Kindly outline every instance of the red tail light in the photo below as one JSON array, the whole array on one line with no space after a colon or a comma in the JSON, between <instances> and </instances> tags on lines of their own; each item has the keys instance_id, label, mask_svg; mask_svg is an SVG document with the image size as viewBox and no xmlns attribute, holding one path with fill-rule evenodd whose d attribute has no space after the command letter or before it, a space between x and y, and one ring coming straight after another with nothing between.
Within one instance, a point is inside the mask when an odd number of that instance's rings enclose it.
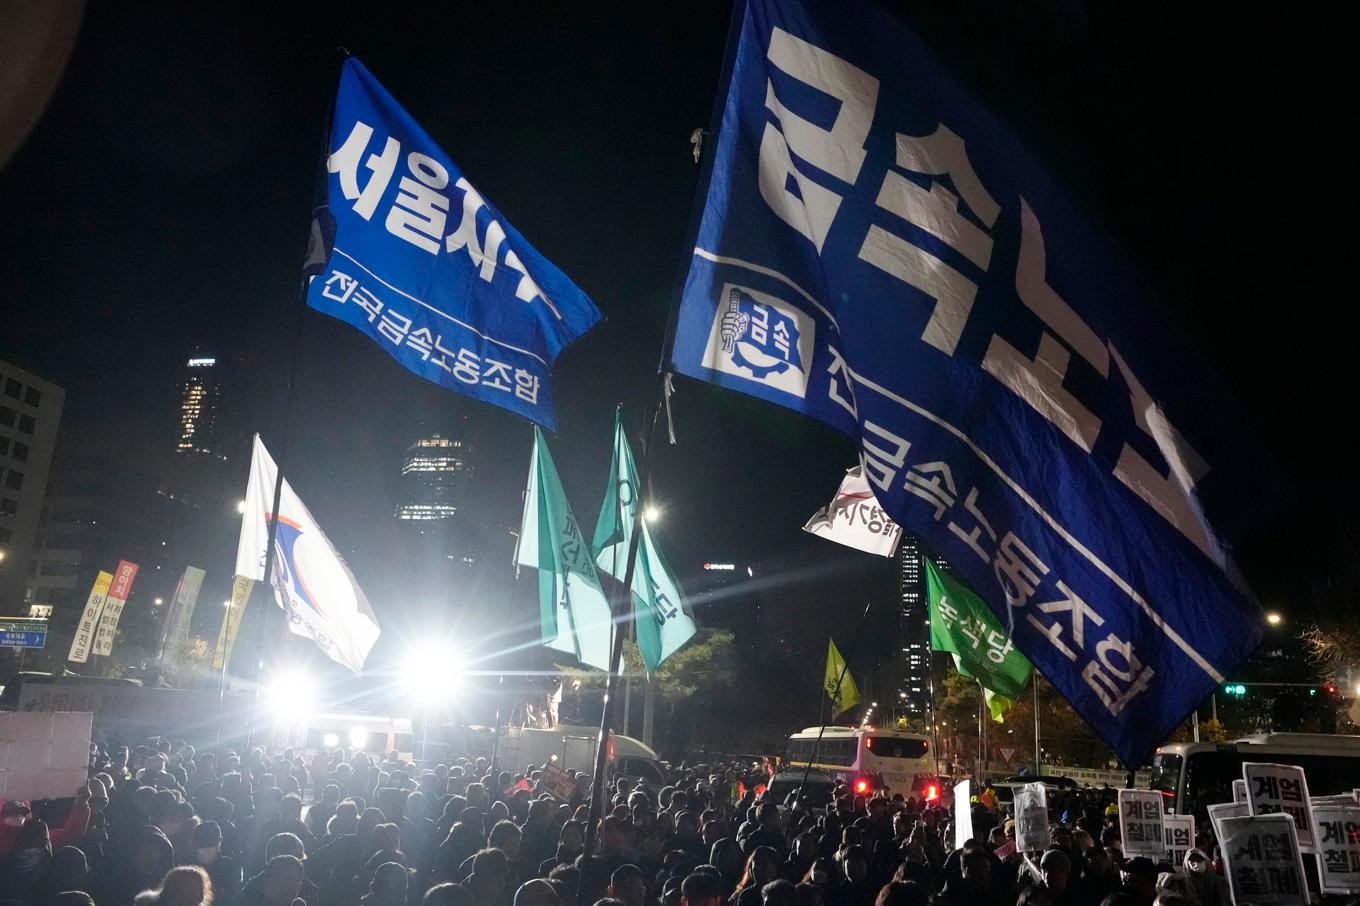
<instances>
[{"instance_id":1,"label":"red tail light","mask_svg":"<svg viewBox=\"0 0 1360 906\"><path fill-rule=\"evenodd\" d=\"M856 794L866 794L869 790L870 785L868 780L864 778L860 778L855 781L854 788Z\"/></svg>"},{"instance_id":2,"label":"red tail light","mask_svg":"<svg viewBox=\"0 0 1360 906\"><path fill-rule=\"evenodd\" d=\"M936 801L939 797L939 787L935 784L928 784L926 791L926 801Z\"/></svg>"}]
</instances>

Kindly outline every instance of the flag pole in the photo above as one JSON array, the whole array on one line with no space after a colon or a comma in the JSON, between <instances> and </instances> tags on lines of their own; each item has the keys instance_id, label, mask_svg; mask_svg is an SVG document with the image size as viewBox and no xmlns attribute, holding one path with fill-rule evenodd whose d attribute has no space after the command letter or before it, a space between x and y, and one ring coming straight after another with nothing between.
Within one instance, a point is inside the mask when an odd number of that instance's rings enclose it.
<instances>
[{"instance_id":1,"label":"flag pole","mask_svg":"<svg viewBox=\"0 0 1360 906\"><path fill-rule=\"evenodd\" d=\"M643 488L648 486L655 432L664 402L664 373L659 376L657 399L644 437L639 472L639 488L634 490L636 503L622 584L615 587L611 596L612 622L610 668L607 675L592 782L590 805L585 834L585 852L590 853L598 832L598 822L602 819L605 797L604 776L607 759L611 709L617 690L618 668L623 652L624 633L619 625L632 606L632 589L641 538L644 530L644 503L641 496Z\"/></svg>"},{"instance_id":2,"label":"flag pole","mask_svg":"<svg viewBox=\"0 0 1360 906\"><path fill-rule=\"evenodd\" d=\"M1042 771L1040 770L1041 750L1040 719L1038 689L1039 672L1036 667L1032 673L1034 723L1034 749L1035 753L1034 764L1035 775L1041 775Z\"/></svg>"},{"instance_id":3,"label":"flag pole","mask_svg":"<svg viewBox=\"0 0 1360 906\"><path fill-rule=\"evenodd\" d=\"M831 693L832 706L831 719L834 720L836 715L835 704L839 701L842 684L847 673L849 664L857 652L867 624L867 619L872 603L871 598L866 603L856 635L848 654L842 657L842 668ZM826 721L823 721L808 760L795 797L795 803L801 802L804 788L817 755L826 729Z\"/></svg>"}]
</instances>

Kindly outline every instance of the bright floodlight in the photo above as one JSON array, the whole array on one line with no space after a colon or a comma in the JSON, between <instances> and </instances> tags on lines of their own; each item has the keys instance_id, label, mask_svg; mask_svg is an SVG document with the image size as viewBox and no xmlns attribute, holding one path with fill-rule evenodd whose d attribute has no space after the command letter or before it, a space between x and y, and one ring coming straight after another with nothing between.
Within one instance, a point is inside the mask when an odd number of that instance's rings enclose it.
<instances>
[{"instance_id":1,"label":"bright floodlight","mask_svg":"<svg viewBox=\"0 0 1360 906\"><path fill-rule=\"evenodd\" d=\"M247 501L243 500L239 500L236 506L236 510L238 514L245 514L247 507Z\"/></svg>"},{"instance_id":2,"label":"bright floodlight","mask_svg":"<svg viewBox=\"0 0 1360 906\"><path fill-rule=\"evenodd\" d=\"M339 744L339 734L334 732L328 732L323 737L323 745L327 748L336 748Z\"/></svg>"},{"instance_id":3,"label":"bright floodlight","mask_svg":"<svg viewBox=\"0 0 1360 906\"><path fill-rule=\"evenodd\" d=\"M657 506L653 505L648 505L644 507L643 514L644 520L649 523L654 523L660 518L661 512Z\"/></svg>"},{"instance_id":4,"label":"bright floodlight","mask_svg":"<svg viewBox=\"0 0 1360 906\"><path fill-rule=\"evenodd\" d=\"M362 749L367 745L369 737L369 733L367 729L360 726L355 726L349 732L349 740L351 748Z\"/></svg>"},{"instance_id":5,"label":"bright floodlight","mask_svg":"<svg viewBox=\"0 0 1360 906\"><path fill-rule=\"evenodd\" d=\"M280 723L294 723L302 721L315 711L317 698L315 686L311 678L298 669L288 669L275 674L265 689L265 695L269 708Z\"/></svg>"},{"instance_id":6,"label":"bright floodlight","mask_svg":"<svg viewBox=\"0 0 1360 906\"><path fill-rule=\"evenodd\" d=\"M428 705L448 700L453 695L459 680L458 658L453 652L435 645L425 645L411 652L406 662L402 676L402 685L404 692L419 704Z\"/></svg>"},{"instance_id":7,"label":"bright floodlight","mask_svg":"<svg viewBox=\"0 0 1360 906\"><path fill-rule=\"evenodd\" d=\"M1281 624L1283 620L1283 618L1281 614L1277 612L1270 612L1266 614L1267 623L1273 626L1277 626Z\"/></svg>"}]
</instances>

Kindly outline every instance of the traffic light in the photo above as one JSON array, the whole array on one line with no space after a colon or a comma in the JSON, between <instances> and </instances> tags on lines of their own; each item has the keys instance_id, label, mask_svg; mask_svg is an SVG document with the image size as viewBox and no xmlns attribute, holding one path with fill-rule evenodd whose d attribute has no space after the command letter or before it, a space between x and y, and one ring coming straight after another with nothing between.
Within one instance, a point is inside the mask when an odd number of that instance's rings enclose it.
<instances>
[{"instance_id":1,"label":"traffic light","mask_svg":"<svg viewBox=\"0 0 1360 906\"><path fill-rule=\"evenodd\" d=\"M1224 686L1224 693L1228 695L1240 696L1244 696L1247 690L1245 685L1240 683L1235 684L1228 684Z\"/></svg>"}]
</instances>

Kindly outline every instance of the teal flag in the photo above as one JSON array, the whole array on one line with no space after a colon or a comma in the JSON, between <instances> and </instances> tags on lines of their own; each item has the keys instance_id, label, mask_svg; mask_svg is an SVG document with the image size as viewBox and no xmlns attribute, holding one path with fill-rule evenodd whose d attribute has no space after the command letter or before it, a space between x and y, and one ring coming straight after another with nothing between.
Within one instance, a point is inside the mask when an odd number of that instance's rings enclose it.
<instances>
[{"instance_id":1,"label":"teal flag","mask_svg":"<svg viewBox=\"0 0 1360 906\"><path fill-rule=\"evenodd\" d=\"M986 701L994 720L1001 722L1003 714L1014 702L1030 678L1032 667L1030 662L1013 644L1002 624L983 601L960 580L943 572L928 558L923 557L927 591L931 650L952 653L959 673L977 680L986 693Z\"/></svg>"},{"instance_id":2,"label":"teal flag","mask_svg":"<svg viewBox=\"0 0 1360 906\"><path fill-rule=\"evenodd\" d=\"M649 672L654 672L660 663L684 645L696 633L696 625L679 584L652 539L650 531L644 521L632 584L637 640L641 656ZM622 424L621 413L616 412L615 435L609 482L596 526L593 545L597 567L621 581L625 578L628 551L640 497L639 478Z\"/></svg>"},{"instance_id":3,"label":"teal flag","mask_svg":"<svg viewBox=\"0 0 1360 906\"><path fill-rule=\"evenodd\" d=\"M574 655L582 663L608 671L611 648L612 614L579 526L571 510L551 456L540 430L536 426L516 560L517 564L539 570L541 636L545 646Z\"/></svg>"}]
</instances>

